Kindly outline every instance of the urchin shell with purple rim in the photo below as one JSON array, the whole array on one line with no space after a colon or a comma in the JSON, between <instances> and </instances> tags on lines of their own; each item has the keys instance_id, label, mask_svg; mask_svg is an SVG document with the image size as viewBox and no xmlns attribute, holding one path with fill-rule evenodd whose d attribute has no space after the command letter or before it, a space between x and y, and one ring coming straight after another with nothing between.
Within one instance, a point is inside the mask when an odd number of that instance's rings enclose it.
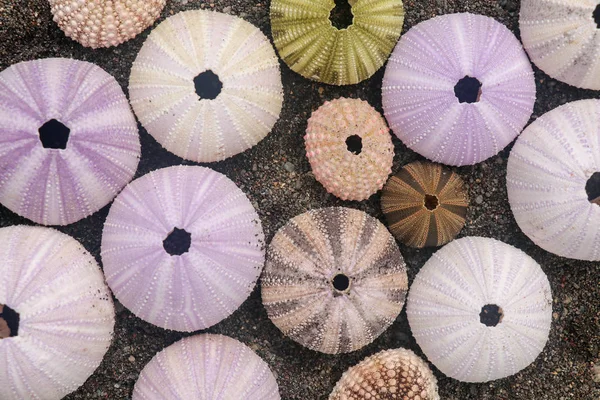
<instances>
[{"instance_id":1,"label":"urchin shell with purple rim","mask_svg":"<svg viewBox=\"0 0 600 400\"><path fill-rule=\"evenodd\" d=\"M23 62L10 67L0 73L0 203L16 213L43 225L67 225L90 215L109 203L135 174L140 156L140 144L136 122L123 91L115 79L99 67L86 62L68 59L55 58Z\"/></svg>"},{"instance_id":2,"label":"urchin shell with purple rim","mask_svg":"<svg viewBox=\"0 0 600 400\"><path fill-rule=\"evenodd\" d=\"M458 166L475 164L495 155L513 140L521 131L531 116L536 96L536 90L533 71L523 48L513 33L500 23L489 17L466 13L439 16L420 23L412 28L400 39L387 65L382 86L383 107L386 118L392 130L408 147L432 161Z\"/></svg>"}]
</instances>

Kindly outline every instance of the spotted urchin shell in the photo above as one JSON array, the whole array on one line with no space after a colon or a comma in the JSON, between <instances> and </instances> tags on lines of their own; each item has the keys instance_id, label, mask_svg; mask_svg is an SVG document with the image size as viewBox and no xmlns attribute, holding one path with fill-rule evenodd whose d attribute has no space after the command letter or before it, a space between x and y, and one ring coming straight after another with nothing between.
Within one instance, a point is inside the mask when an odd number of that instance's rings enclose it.
<instances>
[{"instance_id":1,"label":"spotted urchin shell","mask_svg":"<svg viewBox=\"0 0 600 400\"><path fill-rule=\"evenodd\" d=\"M505 26L491 18L467 13L459 13L436 17L418 24L402 37L391 56L385 72L382 89L384 113L393 132L410 148L432 161L459 166L478 163L498 153L520 133L532 114L536 91L533 72L528 59L519 41ZM477 81L482 85L477 88Z\"/></svg>"},{"instance_id":2,"label":"spotted urchin shell","mask_svg":"<svg viewBox=\"0 0 600 400\"><path fill-rule=\"evenodd\" d=\"M342 376L329 396L329 400L395 399L414 400L439 400L437 385L437 380L426 363L411 351L407 349L399 348L379 352L366 358L356 365L348 369Z\"/></svg>"},{"instance_id":3,"label":"spotted urchin shell","mask_svg":"<svg viewBox=\"0 0 600 400\"><path fill-rule=\"evenodd\" d=\"M476 237L466 237L454 241L437 251L418 273L411 287L407 304L407 314L411 330L417 342L427 357L441 372L457 380L469 382L484 382L506 377L516 373L529 365L541 353L548 338L551 323L552 307L552 295L548 279L538 264L522 251L495 239Z\"/></svg>"},{"instance_id":4,"label":"spotted urchin shell","mask_svg":"<svg viewBox=\"0 0 600 400\"><path fill-rule=\"evenodd\" d=\"M313 350L333 354L354 351L370 343L392 324L403 306L407 290L407 276L405 264L393 237L379 221L361 211L342 207L311 210L293 218L276 233L269 247L266 264L261 281L263 303L271 320L287 336Z\"/></svg>"},{"instance_id":5,"label":"spotted urchin shell","mask_svg":"<svg viewBox=\"0 0 600 400\"><path fill-rule=\"evenodd\" d=\"M353 23L345 29L338 29L332 25L329 16L335 5L334 0L272 0L270 14L274 43L282 59L291 69L307 78L333 85L345 85L358 83L372 76L385 62L400 36L404 20L403 4L401 0L347 0L352 7Z\"/></svg>"},{"instance_id":6,"label":"spotted urchin shell","mask_svg":"<svg viewBox=\"0 0 600 400\"><path fill-rule=\"evenodd\" d=\"M115 200L104 225L101 254L107 281L119 301L139 317L160 327L187 332L207 328L221 321L235 311L251 293L264 264L263 233L259 217L245 194L226 176L207 168L195 166L174 166L151 172L128 185Z\"/></svg>"},{"instance_id":7,"label":"spotted urchin shell","mask_svg":"<svg viewBox=\"0 0 600 400\"><path fill-rule=\"evenodd\" d=\"M68 59L54 58L23 62L10 67L0 73L0 203L16 213L43 225L67 225L90 215L106 205L134 177L140 157L140 144L136 122L125 95L116 80L102 69L90 63ZM71 129L67 134L63 128Z\"/></svg>"},{"instance_id":8,"label":"spotted urchin shell","mask_svg":"<svg viewBox=\"0 0 600 400\"><path fill-rule=\"evenodd\" d=\"M14 226L0 229L0 259L2 263L2 271L0 275L0 321L9 307L19 315L15 336L0 338L0 357L2 364L0 371L0 398L7 400L37 399L54 400L62 398L82 385L98 366L111 343L114 324L114 309L111 296L100 269L94 258L74 238L50 228L22 226Z\"/></svg>"},{"instance_id":9,"label":"spotted urchin shell","mask_svg":"<svg viewBox=\"0 0 600 400\"><path fill-rule=\"evenodd\" d=\"M161 351L146 365L134 387L133 400L238 400L280 400L278 386L274 376L265 362L248 347L239 341L223 335L202 334L183 339Z\"/></svg>"},{"instance_id":10,"label":"spotted urchin shell","mask_svg":"<svg viewBox=\"0 0 600 400\"><path fill-rule=\"evenodd\" d=\"M269 39L256 27L240 18L216 12L193 10L179 13L163 21L149 36L134 62L129 82L131 104L140 121L152 136L167 150L185 159L200 162L210 162L222 160L247 150L264 138L271 130L279 117L283 100L283 92L278 60ZM207 90L214 82L215 94L201 98L197 88Z\"/></svg>"},{"instance_id":11,"label":"spotted urchin shell","mask_svg":"<svg viewBox=\"0 0 600 400\"><path fill-rule=\"evenodd\" d=\"M116 46L133 38L155 22L165 5L166 0L49 0L54 20L68 37L87 47L95 48Z\"/></svg>"},{"instance_id":12,"label":"spotted urchin shell","mask_svg":"<svg viewBox=\"0 0 600 400\"><path fill-rule=\"evenodd\" d=\"M365 200L382 187L391 171L393 160L394 150L389 130L382 116L364 100L340 98L335 100L326 102L314 112L309 119L305 139L307 156L316 179L323 184L327 191L344 200Z\"/></svg>"},{"instance_id":13,"label":"spotted urchin shell","mask_svg":"<svg viewBox=\"0 0 600 400\"><path fill-rule=\"evenodd\" d=\"M600 155L600 100L581 100L561 106L543 115L527 127L512 149L507 166L507 188L510 205L519 227L534 243L546 250L560 256L583 260L600 261Z\"/></svg>"},{"instance_id":14,"label":"spotted urchin shell","mask_svg":"<svg viewBox=\"0 0 600 400\"><path fill-rule=\"evenodd\" d=\"M381 206L392 233L402 242L412 247L440 246L454 239L465 224L468 201L468 194L463 181L458 174L438 164L418 161L408 164L388 180L382 192L381 201Z\"/></svg>"}]
</instances>

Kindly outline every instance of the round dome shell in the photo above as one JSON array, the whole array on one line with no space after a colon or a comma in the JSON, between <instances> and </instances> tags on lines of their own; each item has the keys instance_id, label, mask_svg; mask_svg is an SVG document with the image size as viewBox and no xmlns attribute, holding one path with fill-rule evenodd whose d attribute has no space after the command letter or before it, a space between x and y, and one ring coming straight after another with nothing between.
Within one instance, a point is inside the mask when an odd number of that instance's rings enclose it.
<instances>
[{"instance_id":1,"label":"round dome shell","mask_svg":"<svg viewBox=\"0 0 600 400\"><path fill-rule=\"evenodd\" d=\"M245 194L228 177L207 168L195 166L175 166L154 171L134 181L121 192L114 202L104 225L101 254L107 281L118 300L140 318L163 328L188 332L207 328L219 322L234 312L250 294L264 265L263 232L259 217Z\"/></svg>"},{"instance_id":2,"label":"round dome shell","mask_svg":"<svg viewBox=\"0 0 600 400\"><path fill-rule=\"evenodd\" d=\"M519 23L521 36L524 46L533 62L541 69L551 77L577 87L587 89L600 90L600 3L596 0L522 0Z\"/></svg>"},{"instance_id":3,"label":"round dome shell","mask_svg":"<svg viewBox=\"0 0 600 400\"><path fill-rule=\"evenodd\" d=\"M23 62L10 67L0 73L0 202L10 210L37 223L47 225L67 225L90 215L107 205L134 176L140 158L140 144L136 122L123 91L115 79L100 68L90 63L68 59L55 58Z\"/></svg>"},{"instance_id":4,"label":"round dome shell","mask_svg":"<svg viewBox=\"0 0 600 400\"><path fill-rule=\"evenodd\" d=\"M407 165L389 179L382 192L381 199L381 207L391 231L400 241L409 246L419 248L430 246L440 246L454 239L458 234L465 224L468 202L467 190L461 177L452 171L437 164L417 161Z\"/></svg>"},{"instance_id":5,"label":"round dome shell","mask_svg":"<svg viewBox=\"0 0 600 400\"><path fill-rule=\"evenodd\" d=\"M111 343L114 324L114 309L111 296L100 269L94 258L74 238L50 228L23 226L13 226L0 229L0 258L2 262L2 273L0 277L0 357L2 364L0 371L0 398L7 400L35 399L58 400L80 387L100 364Z\"/></svg>"},{"instance_id":6,"label":"round dome shell","mask_svg":"<svg viewBox=\"0 0 600 400\"><path fill-rule=\"evenodd\" d=\"M165 5L167 0L49 0L54 20L68 37L87 47L95 48L116 46L133 38L155 22Z\"/></svg>"},{"instance_id":7,"label":"round dome shell","mask_svg":"<svg viewBox=\"0 0 600 400\"><path fill-rule=\"evenodd\" d=\"M437 251L418 273L411 287L407 305L407 316L414 337L428 359L442 372L449 377L466 382L485 382L506 377L516 373L529 365L541 353L548 338L552 316L552 295L548 279L538 264L524 252L497 240L479 237L466 237L454 241Z\"/></svg>"},{"instance_id":8,"label":"round dome shell","mask_svg":"<svg viewBox=\"0 0 600 400\"><path fill-rule=\"evenodd\" d=\"M233 399L254 400L280 400L278 385L267 364L247 346L236 340L222 335L203 334L185 338L162 350L146 365L134 387L132 400L229 400Z\"/></svg>"},{"instance_id":9,"label":"round dome shell","mask_svg":"<svg viewBox=\"0 0 600 400\"><path fill-rule=\"evenodd\" d=\"M495 155L513 140L521 131L531 116L536 96L536 90L533 72L526 54L517 38L502 24L489 17L466 13L439 16L420 23L409 30L398 43L386 68L382 88L383 110L392 130L408 147L432 161L458 166L475 164Z\"/></svg>"},{"instance_id":10,"label":"round dome shell","mask_svg":"<svg viewBox=\"0 0 600 400\"><path fill-rule=\"evenodd\" d=\"M292 219L276 233L269 247L265 269L261 279L262 299L269 317L282 332L299 343L313 350L333 354L355 351L372 342L392 324L402 309L407 291L407 276L405 264L393 237L379 221L361 211L347 208L337 207L311 210Z\"/></svg>"},{"instance_id":11,"label":"round dome shell","mask_svg":"<svg viewBox=\"0 0 600 400\"><path fill-rule=\"evenodd\" d=\"M400 348L382 351L366 358L356 365L348 369L339 380L328 400L398 399L415 400L439 400L437 381L427 364L410 350Z\"/></svg>"},{"instance_id":12,"label":"round dome shell","mask_svg":"<svg viewBox=\"0 0 600 400\"><path fill-rule=\"evenodd\" d=\"M220 161L249 149L265 137L271 130L278 119L282 107L283 95L278 59L267 37L255 26L237 17L210 11L193 10L179 13L165 20L153 30L141 49L133 65L129 82L129 88L132 106L140 121L150 134L167 150L185 159L200 162Z\"/></svg>"},{"instance_id":13,"label":"round dome shell","mask_svg":"<svg viewBox=\"0 0 600 400\"><path fill-rule=\"evenodd\" d=\"M581 100L561 106L543 115L527 127L512 149L507 165L507 192L512 211L520 228L535 244L550 252L565 257L600 262L600 158L600 100Z\"/></svg>"},{"instance_id":14,"label":"round dome shell","mask_svg":"<svg viewBox=\"0 0 600 400\"><path fill-rule=\"evenodd\" d=\"M309 119L305 139L307 155L316 179L323 184L327 191L344 200L365 200L382 187L391 171L394 153L394 149L388 128L382 116L364 100L341 98L326 102L314 112Z\"/></svg>"},{"instance_id":15,"label":"round dome shell","mask_svg":"<svg viewBox=\"0 0 600 400\"><path fill-rule=\"evenodd\" d=\"M385 62L400 36L404 19L403 5L401 0L348 0L353 16L351 25L343 29L335 28L330 19L330 14L335 6L334 0L313 0L309 1L287 0L272 0L270 12L272 33L275 45L283 61L293 70L306 78L334 85L356 84L372 76Z\"/></svg>"}]
</instances>

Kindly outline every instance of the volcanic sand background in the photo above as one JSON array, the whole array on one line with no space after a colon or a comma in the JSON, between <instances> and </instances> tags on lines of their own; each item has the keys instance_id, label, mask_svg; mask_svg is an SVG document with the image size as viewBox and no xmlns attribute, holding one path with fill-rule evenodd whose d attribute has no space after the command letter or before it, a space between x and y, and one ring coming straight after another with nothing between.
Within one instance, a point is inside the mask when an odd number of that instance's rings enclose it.
<instances>
[{"instance_id":1,"label":"volcanic sand background","mask_svg":"<svg viewBox=\"0 0 600 400\"><path fill-rule=\"evenodd\" d=\"M433 367L442 399L568 399L589 400L600 399L600 263L576 261L555 256L534 245L519 229L509 208L505 185L506 164L511 145L498 155L474 166L455 168L469 186L470 204L466 225L460 235L493 237L522 249L539 263L548 276L553 292L553 315L549 341L540 356L526 369L506 379L480 384L467 384L445 377ZM230 159L207 166L227 175L248 195L261 217L267 242L288 219L312 208L338 205L361 209L383 221L377 193L365 202L344 202L329 194L314 178L305 154L303 137L310 114L324 102L341 96L365 99L381 112L381 85L384 67L369 79L357 85L338 87L312 82L293 72L281 61L285 99L281 116L271 133L255 147ZM258 284L249 299L230 317L205 332L226 334L247 344L267 362L277 378L282 399L325 399L345 370L365 357L383 349L405 347L423 355L412 336L404 310L392 326L370 345L354 353L334 356L311 351L287 338L270 322L260 300L260 290ZM67 38L53 21L47 0L0 0L0 70L20 61L49 57L68 57L95 63L114 76L126 92L131 65L150 30L116 48L91 50ZM158 351L187 335L158 328L140 320L116 301L116 323L114 340L101 365L82 387L65 399L128 399L140 371ZM518 36L519 2L514 0L405 0L405 20L403 33L416 24L437 15L458 12L469 12L487 15L506 25ZM182 10L201 9L220 11L241 17L258 26L270 38L269 1L243 0L169 0L158 22ZM531 120L566 102L589 98L600 98L600 92L577 89L552 79L534 67L538 98ZM107 206L92 216L59 230L75 237L99 260L102 226L109 210ZM193 164L167 152L140 126L142 156L136 178L158 168L179 164ZM399 245L408 267L409 284L436 249L412 249ZM395 146L394 173L407 163L422 158L393 137ZM0 226L32 223L0 206Z\"/></svg>"}]
</instances>

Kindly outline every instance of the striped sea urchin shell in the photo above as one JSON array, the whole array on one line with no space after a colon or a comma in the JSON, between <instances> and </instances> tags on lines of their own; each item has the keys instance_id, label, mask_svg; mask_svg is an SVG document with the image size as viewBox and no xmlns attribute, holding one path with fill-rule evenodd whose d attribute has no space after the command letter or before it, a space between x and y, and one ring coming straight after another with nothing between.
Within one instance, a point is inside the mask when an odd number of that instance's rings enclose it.
<instances>
[{"instance_id":1,"label":"striped sea urchin shell","mask_svg":"<svg viewBox=\"0 0 600 400\"><path fill-rule=\"evenodd\" d=\"M522 0L519 23L520 31L524 46L532 60L536 65L551 77L580 88L600 90L600 3L596 0Z\"/></svg>"},{"instance_id":2,"label":"striped sea urchin shell","mask_svg":"<svg viewBox=\"0 0 600 400\"><path fill-rule=\"evenodd\" d=\"M128 185L115 200L104 225L101 254L108 284L121 303L139 317L160 327L188 332L207 328L221 321L235 311L250 294L264 265L263 232L259 217L245 194L226 176L207 168L196 166L174 166L151 172Z\"/></svg>"},{"instance_id":3,"label":"striped sea urchin shell","mask_svg":"<svg viewBox=\"0 0 600 400\"><path fill-rule=\"evenodd\" d=\"M54 20L67 36L85 46L95 48L116 46L133 38L155 22L165 5L166 0L49 0Z\"/></svg>"},{"instance_id":4,"label":"striped sea urchin shell","mask_svg":"<svg viewBox=\"0 0 600 400\"><path fill-rule=\"evenodd\" d=\"M269 133L278 119L282 107L283 92L278 60L269 39L256 27L240 18L215 12L195 10L180 13L165 20L152 31L139 53L133 65L129 82L131 104L140 121L152 136L167 150L185 159L200 162L220 161L251 148Z\"/></svg>"},{"instance_id":5,"label":"striped sea urchin shell","mask_svg":"<svg viewBox=\"0 0 600 400\"><path fill-rule=\"evenodd\" d=\"M418 161L406 165L395 175L390 178L383 189L381 199L381 207L392 233L402 242L412 247L440 246L454 239L458 234L465 224L468 201L468 195L463 181L458 174L438 164Z\"/></svg>"},{"instance_id":6,"label":"striped sea urchin shell","mask_svg":"<svg viewBox=\"0 0 600 400\"><path fill-rule=\"evenodd\" d=\"M16 213L43 225L67 225L90 215L109 203L135 174L140 156L140 144L136 122L122 89L113 77L100 68L90 63L68 59L54 58L23 62L10 67L0 73L0 203Z\"/></svg>"},{"instance_id":7,"label":"striped sea urchin shell","mask_svg":"<svg viewBox=\"0 0 600 400\"><path fill-rule=\"evenodd\" d=\"M293 218L276 233L269 247L265 269L261 278L262 298L269 317L282 332L299 343L313 350L331 354L355 351L370 343L392 324L403 306L407 290L407 277L405 263L392 236L380 222L362 211L347 208L337 207L312 210Z\"/></svg>"},{"instance_id":8,"label":"striped sea urchin shell","mask_svg":"<svg viewBox=\"0 0 600 400\"><path fill-rule=\"evenodd\" d=\"M507 182L508 198L515 218L520 228L535 244L552 253L565 257L600 262L600 155L600 100L580 100L561 106L543 115L527 127L512 149L507 166Z\"/></svg>"},{"instance_id":9,"label":"striped sea urchin shell","mask_svg":"<svg viewBox=\"0 0 600 400\"><path fill-rule=\"evenodd\" d=\"M247 346L236 340L222 335L202 334L183 339L161 351L150 361L142 371L134 389L133 400L239 400L280 400L277 383L267 364Z\"/></svg>"},{"instance_id":10,"label":"striped sea urchin shell","mask_svg":"<svg viewBox=\"0 0 600 400\"><path fill-rule=\"evenodd\" d=\"M365 200L382 187L391 171L393 160L394 150L389 130L382 116L364 100L340 98L335 100L326 102L314 112L309 119L305 139L307 155L316 179L323 184L327 191L344 200Z\"/></svg>"},{"instance_id":11,"label":"striped sea urchin shell","mask_svg":"<svg viewBox=\"0 0 600 400\"><path fill-rule=\"evenodd\" d=\"M0 278L0 321L9 320L10 336L0 335L0 357L2 364L0 371L0 398L7 400L37 399L54 400L62 398L82 385L98 366L111 343L114 324L114 310L111 296L100 269L94 258L74 238L49 228L22 226L13 226L0 229L0 259L3 263Z\"/></svg>"},{"instance_id":12,"label":"striped sea urchin shell","mask_svg":"<svg viewBox=\"0 0 600 400\"><path fill-rule=\"evenodd\" d=\"M274 43L282 59L291 69L307 78L333 85L345 85L358 83L372 76L385 62L400 36L404 19L403 5L401 0L347 0L352 7L353 23L345 29L339 29L333 26L329 18L335 6L334 0L272 0L270 14Z\"/></svg>"},{"instance_id":13,"label":"striped sea urchin shell","mask_svg":"<svg viewBox=\"0 0 600 400\"><path fill-rule=\"evenodd\" d=\"M383 109L392 130L408 147L432 161L458 166L475 164L495 155L513 140L521 131L531 116L536 96L536 90L533 72L528 59L519 41L505 26L491 18L467 13L439 16L420 23L408 31L398 43L386 68L382 87Z\"/></svg>"},{"instance_id":14,"label":"striped sea urchin shell","mask_svg":"<svg viewBox=\"0 0 600 400\"><path fill-rule=\"evenodd\" d=\"M524 252L495 239L476 237L465 237L454 241L437 251L418 273L411 287L407 305L407 314L411 330L417 342L429 360L444 374L458 380L468 382L483 382L503 378L516 373L529 365L541 353L548 338L552 316L552 295L548 279L538 264Z\"/></svg>"}]
</instances>

